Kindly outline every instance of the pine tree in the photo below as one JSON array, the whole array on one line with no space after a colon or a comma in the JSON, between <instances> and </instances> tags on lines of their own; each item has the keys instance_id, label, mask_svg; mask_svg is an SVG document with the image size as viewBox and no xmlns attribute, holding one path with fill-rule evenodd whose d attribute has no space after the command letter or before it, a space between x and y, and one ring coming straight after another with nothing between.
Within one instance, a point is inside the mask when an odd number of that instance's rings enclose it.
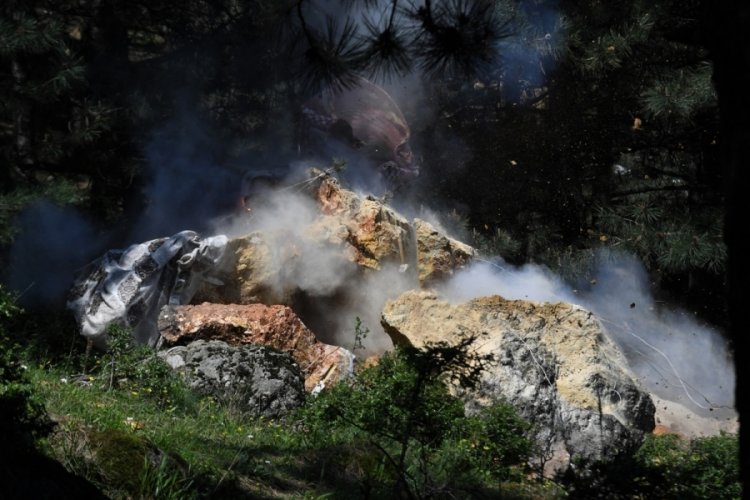
<instances>
[{"instance_id":1,"label":"pine tree","mask_svg":"<svg viewBox=\"0 0 750 500\"><path fill-rule=\"evenodd\" d=\"M74 186L83 179L75 174L91 174L91 166L71 163L80 160L80 152L89 150L110 129L112 111L105 103L88 95L86 64L76 47L77 29L67 19L48 9L40 2L5 2L0 11L0 66L9 69L0 76L0 124L2 128L0 158L7 167L2 169L2 189L0 193L0 241L7 242L12 236L11 224L14 214L41 197L50 197L59 203L80 203L86 195Z\"/></svg>"},{"instance_id":2,"label":"pine tree","mask_svg":"<svg viewBox=\"0 0 750 500\"><path fill-rule=\"evenodd\" d=\"M635 251L666 283L720 286L726 258L721 236L722 201L716 155L717 113L707 52L693 37L699 17L698 2L663 1L657 5L640 0L605 5L600 2L485 0L371 0L252 2L188 0L73 2L36 1L3 3L0 36L0 112L3 160L13 168L3 170L2 224L36 192L50 174L89 186L78 193L95 213L117 218L132 212L125 203L141 203L149 140L187 108L193 121L212 134L202 148L213 167L238 174L254 160L271 165L283 163L295 154L300 101L323 87L347 85L356 74L382 83L414 71L424 77L421 99L431 110L408 116L416 152L423 155L423 174L410 196L429 207L435 198L456 211L477 237L477 244L517 262L530 260L555 265L583 260L599 245ZM179 144L180 134L161 138Z\"/></svg>"}]
</instances>

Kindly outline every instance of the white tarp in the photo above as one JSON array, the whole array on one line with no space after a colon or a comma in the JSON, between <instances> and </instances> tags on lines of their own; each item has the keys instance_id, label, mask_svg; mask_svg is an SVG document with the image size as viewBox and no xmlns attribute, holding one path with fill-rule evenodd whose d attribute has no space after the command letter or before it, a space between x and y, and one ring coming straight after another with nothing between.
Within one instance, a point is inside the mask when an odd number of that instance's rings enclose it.
<instances>
[{"instance_id":1,"label":"white tarp","mask_svg":"<svg viewBox=\"0 0 750 500\"><path fill-rule=\"evenodd\" d=\"M111 250L90 265L74 285L67 306L73 311L80 328L80 333L101 346L106 345L106 327L114 322L132 329L136 341L141 344L155 345L159 339L157 324L159 310L166 304L175 305L188 303L202 281L208 279L222 258L227 244L227 237L222 235L202 239L194 231L183 231L168 238L161 238L133 245L124 250Z\"/></svg>"}]
</instances>

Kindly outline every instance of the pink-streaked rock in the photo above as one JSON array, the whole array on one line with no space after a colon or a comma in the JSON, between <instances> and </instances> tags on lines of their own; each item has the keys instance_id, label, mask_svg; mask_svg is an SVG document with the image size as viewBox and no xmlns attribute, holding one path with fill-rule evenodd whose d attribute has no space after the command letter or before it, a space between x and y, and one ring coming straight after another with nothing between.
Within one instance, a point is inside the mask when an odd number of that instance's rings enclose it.
<instances>
[{"instance_id":1,"label":"pink-streaked rock","mask_svg":"<svg viewBox=\"0 0 750 500\"><path fill-rule=\"evenodd\" d=\"M320 342L289 307L278 305L251 304L247 305L202 303L197 305L169 306L162 309L159 318L159 330L166 343L173 345L186 343L195 340L220 340L232 345L254 344L267 346L290 354L299 365L305 377L305 389L309 392L317 386L328 386L348 376L352 372L353 356L348 350Z\"/></svg>"},{"instance_id":2,"label":"pink-streaked rock","mask_svg":"<svg viewBox=\"0 0 750 500\"><path fill-rule=\"evenodd\" d=\"M345 274L353 279L386 269L397 268L413 282L413 287L430 287L452 276L455 271L469 264L476 254L475 249L448 236L438 228L420 219L411 222L381 200L346 189L333 176L311 168L310 177L301 196L309 196L314 203L301 204L314 213L300 214L305 223L290 228L283 225L267 227L230 240L227 246L224 259L214 273L218 279L203 285L196 294L193 303L292 304L294 295L309 288L310 283L301 283L298 278L311 275L311 262L323 262L314 271L322 270L330 276ZM334 285L324 292L332 296L339 292ZM339 284L345 286L351 284L348 277Z\"/></svg>"},{"instance_id":3,"label":"pink-streaked rock","mask_svg":"<svg viewBox=\"0 0 750 500\"><path fill-rule=\"evenodd\" d=\"M342 251L350 260L367 269L380 269L382 265L387 263L408 264L413 260L413 229L405 218L375 198L360 195L341 187L336 179L328 176L322 176L319 181L313 184L310 191L320 210L320 215L308 228L306 234L312 239L343 247Z\"/></svg>"}]
</instances>

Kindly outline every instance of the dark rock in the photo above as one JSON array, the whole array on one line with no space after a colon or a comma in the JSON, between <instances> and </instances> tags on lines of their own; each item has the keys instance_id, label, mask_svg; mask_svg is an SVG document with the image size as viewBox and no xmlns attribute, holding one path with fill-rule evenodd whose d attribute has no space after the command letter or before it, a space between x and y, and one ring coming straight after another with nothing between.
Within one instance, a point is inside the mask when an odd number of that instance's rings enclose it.
<instances>
[{"instance_id":1,"label":"dark rock","mask_svg":"<svg viewBox=\"0 0 750 500\"><path fill-rule=\"evenodd\" d=\"M185 346L180 346L164 351L160 354L171 367L183 373L190 387L202 394L210 395L251 415L266 418L281 418L304 403L304 380L300 368L289 355L264 346L251 345L243 346L231 346L224 342L197 340Z\"/></svg>"}]
</instances>

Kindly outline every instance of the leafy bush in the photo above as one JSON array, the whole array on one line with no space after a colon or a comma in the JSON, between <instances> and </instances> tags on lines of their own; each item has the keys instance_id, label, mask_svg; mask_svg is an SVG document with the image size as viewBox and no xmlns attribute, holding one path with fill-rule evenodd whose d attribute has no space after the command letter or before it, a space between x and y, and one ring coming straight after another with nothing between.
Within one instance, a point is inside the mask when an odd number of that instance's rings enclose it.
<instances>
[{"instance_id":1,"label":"leafy bush","mask_svg":"<svg viewBox=\"0 0 750 500\"><path fill-rule=\"evenodd\" d=\"M468 339L457 346L433 345L421 350L397 348L394 352L384 354L377 365L365 369L353 380L341 383L318 396L300 412L299 423L307 446L323 449L327 447L341 451L340 457L346 457L347 466L367 494L384 494L391 489L395 494L413 497L450 495L460 491L464 494L497 488L501 480L519 479L512 472L523 468L531 449L531 442L526 436L529 427L508 405L496 404L473 416L466 416L462 402L450 394L445 383L448 379L467 385L475 383L486 359L479 359L468 351L473 339Z\"/></svg>"},{"instance_id":2,"label":"leafy bush","mask_svg":"<svg viewBox=\"0 0 750 500\"><path fill-rule=\"evenodd\" d=\"M582 464L584 472L574 477L561 478L569 494L577 498L623 498L698 499L737 499L741 497L741 485L739 471L739 446L737 436L728 434L698 438L688 441L674 434L648 435L641 447L632 457L623 456L616 462L609 464Z\"/></svg>"},{"instance_id":3,"label":"leafy bush","mask_svg":"<svg viewBox=\"0 0 750 500\"><path fill-rule=\"evenodd\" d=\"M13 455L9 450L22 451L31 451L37 438L47 434L51 429L51 423L46 414L43 403L36 396L25 374L25 366L20 362L18 345L11 341L6 334L4 322L21 311L16 307L14 297L0 285L0 427L3 431L5 458Z\"/></svg>"},{"instance_id":4,"label":"leafy bush","mask_svg":"<svg viewBox=\"0 0 750 500\"><path fill-rule=\"evenodd\" d=\"M640 491L649 492L660 498L732 499L741 497L741 487L739 471L739 445L737 436L727 434L697 438L687 442L674 435L667 434L659 436L649 435L635 457L638 471L636 479Z\"/></svg>"},{"instance_id":5,"label":"leafy bush","mask_svg":"<svg viewBox=\"0 0 750 500\"><path fill-rule=\"evenodd\" d=\"M192 398L192 393L180 377L167 365L165 361L158 357L155 350L146 346L137 346L131 332L127 329L117 324L113 324L108 327L107 333L109 338L108 352L102 355L96 362L98 369L96 375L91 377L101 386L111 389L116 388L129 391L134 395L142 395L156 401L160 406L165 407L175 404L183 404L189 402Z\"/></svg>"}]
</instances>

